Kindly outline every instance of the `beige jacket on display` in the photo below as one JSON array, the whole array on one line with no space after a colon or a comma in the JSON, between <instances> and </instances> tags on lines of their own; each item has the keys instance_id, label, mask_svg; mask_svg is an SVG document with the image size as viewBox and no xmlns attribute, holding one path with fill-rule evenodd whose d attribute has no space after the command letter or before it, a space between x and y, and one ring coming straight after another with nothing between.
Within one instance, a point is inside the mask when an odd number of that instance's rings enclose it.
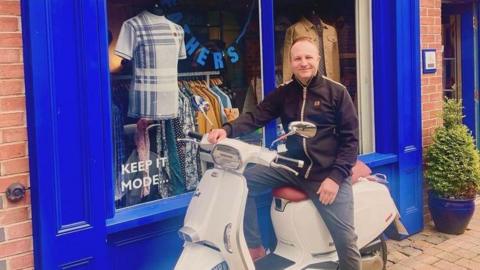
<instances>
[{"instance_id":1,"label":"beige jacket on display","mask_svg":"<svg viewBox=\"0 0 480 270\"><path fill-rule=\"evenodd\" d=\"M310 21L303 17L300 21L289 27L286 32L283 51L283 81L286 82L291 80L292 72L290 66L290 51L293 41L302 37L308 37L312 39L315 44L319 44L318 40L319 36L315 26ZM335 81L340 82L340 66L337 33L334 27L321 22L323 29L323 38L325 61L326 76Z\"/></svg>"}]
</instances>

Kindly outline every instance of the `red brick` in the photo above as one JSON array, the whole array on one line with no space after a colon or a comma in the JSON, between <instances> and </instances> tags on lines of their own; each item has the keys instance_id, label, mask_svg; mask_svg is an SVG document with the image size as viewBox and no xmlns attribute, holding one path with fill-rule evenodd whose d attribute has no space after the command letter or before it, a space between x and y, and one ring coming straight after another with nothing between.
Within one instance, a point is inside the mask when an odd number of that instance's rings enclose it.
<instances>
[{"instance_id":1,"label":"red brick","mask_svg":"<svg viewBox=\"0 0 480 270\"><path fill-rule=\"evenodd\" d=\"M26 154L26 143L24 142L19 142L21 143L6 144L0 145L0 160L12 159L13 158L24 157Z\"/></svg>"},{"instance_id":2,"label":"red brick","mask_svg":"<svg viewBox=\"0 0 480 270\"><path fill-rule=\"evenodd\" d=\"M422 42L426 43L427 42L435 42L435 35L423 35L421 39L422 41Z\"/></svg>"},{"instance_id":3,"label":"red brick","mask_svg":"<svg viewBox=\"0 0 480 270\"><path fill-rule=\"evenodd\" d=\"M425 8L421 8L420 11L420 15L422 19L424 17L422 16L427 16L427 9Z\"/></svg>"},{"instance_id":4,"label":"red brick","mask_svg":"<svg viewBox=\"0 0 480 270\"><path fill-rule=\"evenodd\" d=\"M20 1L0 1L0 15L20 15Z\"/></svg>"},{"instance_id":5,"label":"red brick","mask_svg":"<svg viewBox=\"0 0 480 270\"><path fill-rule=\"evenodd\" d=\"M422 111L431 111L439 108L439 104L438 106L437 102L429 102L427 103L423 103L422 106Z\"/></svg>"},{"instance_id":6,"label":"red brick","mask_svg":"<svg viewBox=\"0 0 480 270\"><path fill-rule=\"evenodd\" d=\"M24 121L24 113L22 112L13 112L11 113L0 113L0 128L5 127L24 126L25 122Z\"/></svg>"},{"instance_id":7,"label":"red brick","mask_svg":"<svg viewBox=\"0 0 480 270\"><path fill-rule=\"evenodd\" d=\"M436 91L436 85L425 85L423 86L422 87L422 93L425 94L435 93Z\"/></svg>"},{"instance_id":8,"label":"red brick","mask_svg":"<svg viewBox=\"0 0 480 270\"><path fill-rule=\"evenodd\" d=\"M434 17L422 17L420 21L421 21L421 25L433 25L434 23Z\"/></svg>"},{"instance_id":9,"label":"red brick","mask_svg":"<svg viewBox=\"0 0 480 270\"><path fill-rule=\"evenodd\" d=\"M442 84L442 77L440 76L431 76L433 77L429 77L429 84L434 85L438 84ZM436 73L435 75L437 75Z\"/></svg>"},{"instance_id":10,"label":"red brick","mask_svg":"<svg viewBox=\"0 0 480 270\"><path fill-rule=\"evenodd\" d=\"M0 98L0 112L22 111L25 111L25 97L23 96L18 96L14 97L8 97Z\"/></svg>"},{"instance_id":11,"label":"red brick","mask_svg":"<svg viewBox=\"0 0 480 270\"><path fill-rule=\"evenodd\" d=\"M1 132L1 136L0 141L4 143L16 142L25 141L27 140L27 131L26 127L18 127L20 128L15 128L3 129Z\"/></svg>"},{"instance_id":12,"label":"red brick","mask_svg":"<svg viewBox=\"0 0 480 270\"><path fill-rule=\"evenodd\" d=\"M430 101L442 101L443 99L443 93L441 92L437 92L439 93L434 93L429 95L430 97Z\"/></svg>"},{"instance_id":13,"label":"red brick","mask_svg":"<svg viewBox=\"0 0 480 270\"><path fill-rule=\"evenodd\" d=\"M429 85L428 77L425 75L421 77L421 83L422 87L426 85Z\"/></svg>"},{"instance_id":14,"label":"red brick","mask_svg":"<svg viewBox=\"0 0 480 270\"><path fill-rule=\"evenodd\" d=\"M24 157L26 158L22 158L12 159L0 162L0 175L4 176L28 172L29 170L28 158Z\"/></svg>"},{"instance_id":15,"label":"red brick","mask_svg":"<svg viewBox=\"0 0 480 270\"><path fill-rule=\"evenodd\" d=\"M0 211L0 223L3 226L27 221L29 216L28 209L27 207L17 207L19 208L8 209ZM0 254L0 258L2 257Z\"/></svg>"},{"instance_id":16,"label":"red brick","mask_svg":"<svg viewBox=\"0 0 480 270\"><path fill-rule=\"evenodd\" d=\"M431 119L430 116L430 112L426 111L422 111L422 120L426 120Z\"/></svg>"},{"instance_id":17,"label":"red brick","mask_svg":"<svg viewBox=\"0 0 480 270\"><path fill-rule=\"evenodd\" d=\"M27 237L28 236L32 236L32 222L30 221L25 221L27 222L18 223L10 225L5 227L5 231L6 239L10 240Z\"/></svg>"},{"instance_id":18,"label":"red brick","mask_svg":"<svg viewBox=\"0 0 480 270\"><path fill-rule=\"evenodd\" d=\"M0 258L8 257L11 256L32 251L32 239L30 238L23 238L25 239L21 239L14 241L1 243L0 246Z\"/></svg>"},{"instance_id":19,"label":"red brick","mask_svg":"<svg viewBox=\"0 0 480 270\"><path fill-rule=\"evenodd\" d=\"M17 256L9 258L8 259L8 265L9 269L15 270L18 269L23 269L25 270L34 266L33 254L34 253L31 252Z\"/></svg>"},{"instance_id":20,"label":"red brick","mask_svg":"<svg viewBox=\"0 0 480 270\"><path fill-rule=\"evenodd\" d=\"M22 50L14 48L12 49L0 49L0 63L19 63L21 60L21 55L20 57L21 51Z\"/></svg>"},{"instance_id":21,"label":"red brick","mask_svg":"<svg viewBox=\"0 0 480 270\"><path fill-rule=\"evenodd\" d=\"M19 21L18 17L0 17L0 32L15 32L19 31Z\"/></svg>"},{"instance_id":22,"label":"red brick","mask_svg":"<svg viewBox=\"0 0 480 270\"><path fill-rule=\"evenodd\" d=\"M0 33L0 47L19 48L23 47L22 46L22 44L21 33Z\"/></svg>"},{"instance_id":23,"label":"red brick","mask_svg":"<svg viewBox=\"0 0 480 270\"><path fill-rule=\"evenodd\" d=\"M428 9L427 10L427 15L430 16L441 16L441 9L439 8L430 8Z\"/></svg>"},{"instance_id":24,"label":"red brick","mask_svg":"<svg viewBox=\"0 0 480 270\"><path fill-rule=\"evenodd\" d=\"M439 126L437 124L437 120L435 119L431 119L429 120L424 120L422 123L422 127L425 128L431 128Z\"/></svg>"},{"instance_id":25,"label":"red brick","mask_svg":"<svg viewBox=\"0 0 480 270\"><path fill-rule=\"evenodd\" d=\"M435 5L434 1L428 0L422 0L420 1L420 5L421 9L423 7L431 7L431 8L435 7Z\"/></svg>"},{"instance_id":26,"label":"red brick","mask_svg":"<svg viewBox=\"0 0 480 270\"><path fill-rule=\"evenodd\" d=\"M20 79L24 77L24 72L23 65L21 64L11 64L7 65L0 65L0 79Z\"/></svg>"},{"instance_id":27,"label":"red brick","mask_svg":"<svg viewBox=\"0 0 480 270\"><path fill-rule=\"evenodd\" d=\"M421 101L422 103L426 103L430 102L430 95L423 93L422 93L421 97Z\"/></svg>"},{"instance_id":28,"label":"red brick","mask_svg":"<svg viewBox=\"0 0 480 270\"><path fill-rule=\"evenodd\" d=\"M0 191L5 191L8 186L14 183L19 183L25 186L25 187L29 187L29 175L27 174L22 174L18 175L15 175L3 177L0 177Z\"/></svg>"},{"instance_id":29,"label":"red brick","mask_svg":"<svg viewBox=\"0 0 480 270\"><path fill-rule=\"evenodd\" d=\"M24 84L23 80L0 80L0 96L14 95L23 94L24 92Z\"/></svg>"}]
</instances>

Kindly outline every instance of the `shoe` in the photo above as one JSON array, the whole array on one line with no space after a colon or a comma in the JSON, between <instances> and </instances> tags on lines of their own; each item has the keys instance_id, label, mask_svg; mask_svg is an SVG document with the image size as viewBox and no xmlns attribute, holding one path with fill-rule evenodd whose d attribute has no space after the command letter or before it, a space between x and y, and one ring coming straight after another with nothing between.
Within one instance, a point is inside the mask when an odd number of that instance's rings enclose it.
<instances>
[{"instance_id":1,"label":"shoe","mask_svg":"<svg viewBox=\"0 0 480 270\"><path fill-rule=\"evenodd\" d=\"M254 248L249 248L249 252L251 257L254 262L260 259L266 255L266 252L263 246L261 244L261 246Z\"/></svg>"}]
</instances>

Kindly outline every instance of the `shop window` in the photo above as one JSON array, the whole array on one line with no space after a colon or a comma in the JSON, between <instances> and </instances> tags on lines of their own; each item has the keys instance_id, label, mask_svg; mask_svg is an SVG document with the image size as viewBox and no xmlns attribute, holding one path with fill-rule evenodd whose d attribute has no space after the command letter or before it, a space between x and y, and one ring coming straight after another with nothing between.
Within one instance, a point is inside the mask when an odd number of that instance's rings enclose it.
<instances>
[{"instance_id":1,"label":"shop window","mask_svg":"<svg viewBox=\"0 0 480 270\"><path fill-rule=\"evenodd\" d=\"M289 50L289 45L293 39L303 36L307 36L319 42L321 58L320 71L329 78L344 85L347 89L358 111L360 126L360 154L374 152L375 143L372 70L371 19L371 1L349 0L332 0L324 1L302 0L280 0L275 2L275 31L276 61L276 79L277 83L285 82L291 80L291 73L288 63L289 59L285 56Z\"/></svg>"},{"instance_id":2,"label":"shop window","mask_svg":"<svg viewBox=\"0 0 480 270\"><path fill-rule=\"evenodd\" d=\"M219 1L211 0L164 0L160 1L142 0L108 0L109 52L109 63L111 75L112 115L114 141L115 201L117 209L171 197L194 190L202 172L197 145L187 141L177 140L184 138L187 129L205 133L235 119L239 113L252 110L262 97L259 15L258 0ZM261 129L241 139L257 144L262 143L263 137Z\"/></svg>"},{"instance_id":3,"label":"shop window","mask_svg":"<svg viewBox=\"0 0 480 270\"><path fill-rule=\"evenodd\" d=\"M442 33L443 55L443 72L442 76L443 90L443 96L446 98L461 99L462 86L461 75L461 63L460 59L461 55L461 39L460 35L461 31L461 15L444 15L442 17Z\"/></svg>"}]
</instances>

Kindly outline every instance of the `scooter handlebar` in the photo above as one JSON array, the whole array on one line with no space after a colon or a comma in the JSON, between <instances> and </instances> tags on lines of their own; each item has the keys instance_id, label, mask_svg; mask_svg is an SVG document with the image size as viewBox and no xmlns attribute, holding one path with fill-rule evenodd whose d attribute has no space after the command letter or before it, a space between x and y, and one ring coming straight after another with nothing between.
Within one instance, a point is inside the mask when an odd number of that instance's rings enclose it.
<instances>
[{"instance_id":1,"label":"scooter handlebar","mask_svg":"<svg viewBox=\"0 0 480 270\"><path fill-rule=\"evenodd\" d=\"M289 166L295 166L293 167L303 168L304 166L304 161L302 160L295 159L286 157L279 155L277 155L277 157L276 162L282 164Z\"/></svg>"},{"instance_id":2,"label":"scooter handlebar","mask_svg":"<svg viewBox=\"0 0 480 270\"><path fill-rule=\"evenodd\" d=\"M203 135L197 132L192 131L188 131L187 133L187 137L188 136L195 139L202 140L203 136Z\"/></svg>"}]
</instances>

